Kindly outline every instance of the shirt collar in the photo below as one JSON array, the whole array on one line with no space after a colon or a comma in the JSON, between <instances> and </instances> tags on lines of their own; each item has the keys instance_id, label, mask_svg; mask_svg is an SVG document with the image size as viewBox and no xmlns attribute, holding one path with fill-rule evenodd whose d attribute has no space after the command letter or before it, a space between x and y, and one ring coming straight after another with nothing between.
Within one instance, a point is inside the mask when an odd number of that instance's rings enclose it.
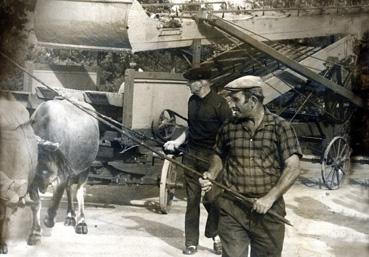
<instances>
[{"instance_id":1,"label":"shirt collar","mask_svg":"<svg viewBox=\"0 0 369 257\"><path fill-rule=\"evenodd\" d=\"M266 126L273 125L274 123L273 115L269 110L268 108L264 106L264 115L262 120L259 126L256 130L256 131L261 129L265 127ZM249 130L249 125L252 121L248 119L245 120L241 122L242 126L243 127L248 130Z\"/></svg>"},{"instance_id":2,"label":"shirt collar","mask_svg":"<svg viewBox=\"0 0 369 257\"><path fill-rule=\"evenodd\" d=\"M201 98L205 101L207 101L210 97L211 99L211 95L215 93L211 90L210 91L204 98Z\"/></svg>"},{"instance_id":3,"label":"shirt collar","mask_svg":"<svg viewBox=\"0 0 369 257\"><path fill-rule=\"evenodd\" d=\"M269 110L268 108L264 106L264 116L262 121L257 129L258 130L264 128L265 126L274 125L274 122L273 115Z\"/></svg>"},{"instance_id":4,"label":"shirt collar","mask_svg":"<svg viewBox=\"0 0 369 257\"><path fill-rule=\"evenodd\" d=\"M210 91L206 96L202 98L197 95L194 95L197 99L204 102L208 101L209 98L210 100L211 96L212 95L214 94L213 90L210 90Z\"/></svg>"}]
</instances>

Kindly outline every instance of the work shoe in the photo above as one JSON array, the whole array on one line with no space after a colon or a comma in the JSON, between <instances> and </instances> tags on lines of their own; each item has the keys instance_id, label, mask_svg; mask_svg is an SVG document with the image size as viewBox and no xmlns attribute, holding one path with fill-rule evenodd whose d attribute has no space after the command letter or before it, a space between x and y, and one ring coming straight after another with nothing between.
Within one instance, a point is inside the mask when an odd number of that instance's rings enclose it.
<instances>
[{"instance_id":1,"label":"work shoe","mask_svg":"<svg viewBox=\"0 0 369 257\"><path fill-rule=\"evenodd\" d=\"M187 247L183 250L183 254L186 255L192 255L196 253L197 251L197 246L191 245L189 246L185 246Z\"/></svg>"},{"instance_id":2,"label":"work shoe","mask_svg":"<svg viewBox=\"0 0 369 257\"><path fill-rule=\"evenodd\" d=\"M215 254L218 255L222 255L222 245L220 240L219 237L215 237L217 238L213 238L213 249Z\"/></svg>"}]
</instances>

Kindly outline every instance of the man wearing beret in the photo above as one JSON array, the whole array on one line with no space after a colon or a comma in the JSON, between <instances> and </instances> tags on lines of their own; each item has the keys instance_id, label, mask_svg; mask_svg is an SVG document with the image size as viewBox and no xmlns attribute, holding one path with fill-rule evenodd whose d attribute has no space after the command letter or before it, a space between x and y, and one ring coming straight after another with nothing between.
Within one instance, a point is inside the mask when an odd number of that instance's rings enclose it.
<instances>
[{"instance_id":1,"label":"man wearing beret","mask_svg":"<svg viewBox=\"0 0 369 257\"><path fill-rule=\"evenodd\" d=\"M188 129L176 139L165 143L164 148L172 151L178 148L187 141L187 144L183 159L183 164L200 172L208 171L209 165L208 160L212 153L216 135L219 128L224 121L232 116L231 111L225 99L211 90L210 84L211 70L204 68L194 68L185 73L184 76L188 80L188 84L192 94L188 102ZM195 175L185 171L185 182L187 198L187 204L185 218L185 248L182 252L187 255L196 253L199 240L199 226L201 193L201 187L198 181L199 177ZM218 233L218 223L219 213L214 203L208 201L204 198L204 205L208 213L208 216L205 231L205 236L214 240L213 248L216 254L221 254L222 249Z\"/></svg>"},{"instance_id":2,"label":"man wearing beret","mask_svg":"<svg viewBox=\"0 0 369 257\"><path fill-rule=\"evenodd\" d=\"M252 76L245 76L231 82L225 86L231 100L231 107L234 118L222 126L217 136L215 147L216 154L211 157L210 168L199 180L203 190L207 192L211 189L212 184L207 178L214 179L224 167L222 182L229 189L236 191L249 198L254 199L253 204L248 205L236 199L230 194L225 192L216 200L220 210L219 231L223 247L223 256L236 257L247 257L250 245L252 257L280 257L282 251L284 236L284 224L277 221L267 213L270 209L282 216L286 215L283 194L289 189L300 174L299 160L302 156L300 145L293 129L287 121L269 111L263 104L264 97L262 88L265 84L260 77Z\"/></svg>"}]
</instances>

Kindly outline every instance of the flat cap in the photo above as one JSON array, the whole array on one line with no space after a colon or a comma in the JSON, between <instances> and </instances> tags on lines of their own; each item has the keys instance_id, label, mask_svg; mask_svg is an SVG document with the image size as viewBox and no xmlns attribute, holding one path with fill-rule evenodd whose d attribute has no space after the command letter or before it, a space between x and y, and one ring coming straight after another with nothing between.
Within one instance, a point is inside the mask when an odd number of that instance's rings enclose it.
<instances>
[{"instance_id":1,"label":"flat cap","mask_svg":"<svg viewBox=\"0 0 369 257\"><path fill-rule=\"evenodd\" d=\"M211 71L209 68L201 67L197 67L199 68L194 68L190 69L183 74L183 77L188 80L195 80L210 79L211 77Z\"/></svg>"},{"instance_id":2,"label":"flat cap","mask_svg":"<svg viewBox=\"0 0 369 257\"><path fill-rule=\"evenodd\" d=\"M230 91L240 91L245 89L258 88L263 88L263 87L265 84L263 80L260 77L256 76L248 75L239 78L228 83L224 88L225 90Z\"/></svg>"}]
</instances>

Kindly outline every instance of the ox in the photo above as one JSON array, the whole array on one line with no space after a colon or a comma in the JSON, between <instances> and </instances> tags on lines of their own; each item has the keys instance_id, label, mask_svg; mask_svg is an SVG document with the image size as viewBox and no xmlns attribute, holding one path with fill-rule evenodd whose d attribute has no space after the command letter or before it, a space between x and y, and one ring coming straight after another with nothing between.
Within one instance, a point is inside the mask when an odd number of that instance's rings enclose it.
<instances>
[{"instance_id":1,"label":"ox","mask_svg":"<svg viewBox=\"0 0 369 257\"><path fill-rule=\"evenodd\" d=\"M67 209L67 213L64 224L68 226L75 226L76 233L85 234L88 232L84 214L84 186L87 180L90 166L95 159L98 151L99 141L99 129L97 120L69 102L65 100L58 100L56 99L42 103L35 111L31 118L31 123L36 135L41 138L41 144L36 176L31 195L32 199L37 198L32 196L38 194L38 190L41 192L45 192L49 184L55 185L51 204L44 219L44 224L48 227L53 227L55 223L55 218L59 204L65 190L66 190L68 203ZM78 206L77 216L73 207L73 198L71 194L71 186L77 183L76 195ZM93 107L85 103L79 102L78 104L93 111ZM39 216L40 202L38 199L38 208L37 212L34 216ZM37 226L39 226L39 220Z\"/></svg>"},{"instance_id":2,"label":"ox","mask_svg":"<svg viewBox=\"0 0 369 257\"><path fill-rule=\"evenodd\" d=\"M36 168L38 151L36 138L29 122L29 113L23 105L15 101L15 99L11 94L0 91L0 254L6 254L8 251L6 241L8 229L7 227L10 211L16 209L20 203L25 203L24 200L30 184L34 180ZM29 238L33 237L33 230Z\"/></svg>"}]
</instances>

